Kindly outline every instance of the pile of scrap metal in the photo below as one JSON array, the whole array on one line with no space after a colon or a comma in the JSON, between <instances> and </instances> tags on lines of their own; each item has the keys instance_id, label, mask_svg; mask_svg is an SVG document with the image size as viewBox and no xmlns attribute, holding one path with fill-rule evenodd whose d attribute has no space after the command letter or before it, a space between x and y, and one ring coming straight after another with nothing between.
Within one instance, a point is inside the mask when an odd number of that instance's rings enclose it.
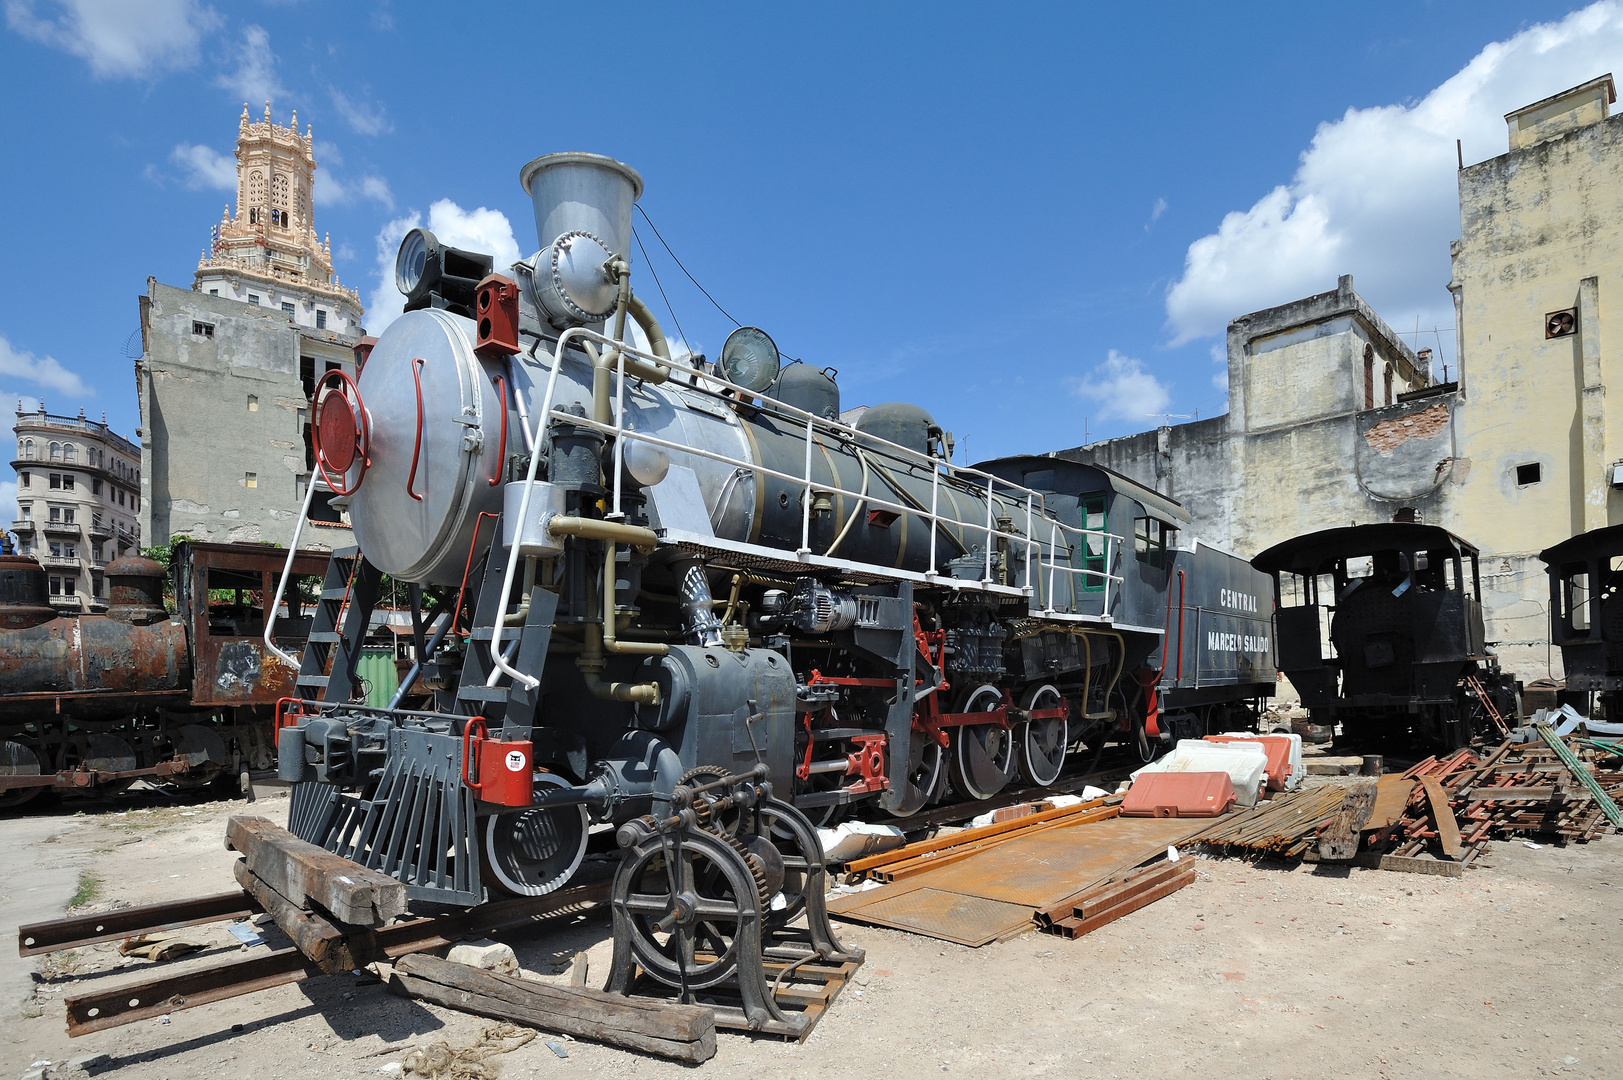
<instances>
[{"instance_id":1,"label":"pile of scrap metal","mask_svg":"<svg viewBox=\"0 0 1623 1080\"><path fill-rule=\"evenodd\" d=\"M1559 842L1587 841L1623 824L1616 798L1623 795L1623 746L1583 739L1581 753L1541 723L1530 728L1531 742L1509 738L1483 756L1468 749L1420 762L1402 774L1323 785L1292 795L1283 795L1251 811L1238 814L1202 834L1200 841L1213 851L1325 861L1357 861L1392 869L1423 869L1428 850L1450 865L1439 872L1454 872L1481 856L1489 840L1538 837Z\"/></svg>"},{"instance_id":2,"label":"pile of scrap metal","mask_svg":"<svg viewBox=\"0 0 1623 1080\"><path fill-rule=\"evenodd\" d=\"M1169 858L1115 875L1107 882L1097 885L1037 913L1035 921L1041 929L1070 938L1080 937L1193 883L1196 875L1193 861Z\"/></svg>"}]
</instances>

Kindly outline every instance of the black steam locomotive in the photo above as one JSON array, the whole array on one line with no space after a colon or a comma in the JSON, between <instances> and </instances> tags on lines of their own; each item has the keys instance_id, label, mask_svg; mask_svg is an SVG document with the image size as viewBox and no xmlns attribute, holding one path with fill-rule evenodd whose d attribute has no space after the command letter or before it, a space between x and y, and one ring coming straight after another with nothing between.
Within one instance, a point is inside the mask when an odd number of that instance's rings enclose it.
<instances>
[{"instance_id":1,"label":"black steam locomotive","mask_svg":"<svg viewBox=\"0 0 1623 1080\"><path fill-rule=\"evenodd\" d=\"M1623 713L1619 692L1623 690L1623 600L1618 599L1623 582L1623 524L1588 531L1540 552L1539 558L1546 563L1550 589L1551 642L1561 650L1566 682L1565 697L1575 698L1580 711L1591 716L1598 696L1599 714L1614 724Z\"/></svg>"},{"instance_id":2,"label":"black steam locomotive","mask_svg":"<svg viewBox=\"0 0 1623 1080\"><path fill-rule=\"evenodd\" d=\"M319 389L315 452L325 483L351 518L357 544L330 562L297 680L299 696L279 717L279 770L294 786L289 828L303 838L400 878L415 898L476 904L489 887L529 896L559 888L580 866L593 827L614 825L636 850L672 821L728 875L763 875L763 901L817 856L794 820L867 807L904 818L946 798L987 799L1013 782L1053 785L1078 749L1129 741L1148 757L1159 740L1247 723L1275 683L1266 578L1235 557L1183 538L1189 518L1177 504L1103 469L1029 456L964 467L952 463L952 437L918 406L894 403L843 414L833 372L781 361L768 335L748 326L732 334L717 361L673 358L655 319L630 287L630 216L642 179L625 165L592 154L551 154L523 169L543 249L502 276L485 255L448 248L420 229L404 238L396 271L407 311L371 344L357 382L331 372ZM418 666L388 709L360 705L356 656L383 573L410 585ZM736 823L709 821L678 793L763 775L776 793L774 828L748 842Z\"/></svg>"},{"instance_id":3,"label":"black steam locomotive","mask_svg":"<svg viewBox=\"0 0 1623 1080\"><path fill-rule=\"evenodd\" d=\"M1419 745L1445 750L1459 747L1499 726L1494 717L1517 716L1519 687L1484 643L1477 548L1441 527L1397 522L1332 529L1296 537L1261 552L1251 565L1274 576L1279 665L1317 722L1342 725L1341 740L1356 747Z\"/></svg>"}]
</instances>

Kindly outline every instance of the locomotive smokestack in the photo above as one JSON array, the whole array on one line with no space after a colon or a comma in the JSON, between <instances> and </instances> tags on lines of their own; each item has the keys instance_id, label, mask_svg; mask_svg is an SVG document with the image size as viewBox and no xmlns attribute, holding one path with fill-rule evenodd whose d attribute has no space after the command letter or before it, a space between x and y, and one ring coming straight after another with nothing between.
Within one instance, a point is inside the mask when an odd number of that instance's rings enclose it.
<instances>
[{"instance_id":1,"label":"locomotive smokestack","mask_svg":"<svg viewBox=\"0 0 1623 1080\"><path fill-rule=\"evenodd\" d=\"M540 250L530 261L535 301L553 325L560 328L599 322L614 310L617 300L616 283L608 268L615 256L629 259L632 208L643 187L640 175L628 166L605 156L583 153L559 153L539 157L521 168L519 181L532 200Z\"/></svg>"},{"instance_id":2,"label":"locomotive smokestack","mask_svg":"<svg viewBox=\"0 0 1623 1080\"><path fill-rule=\"evenodd\" d=\"M644 189L641 176L630 167L607 156L585 153L554 153L534 159L521 169L519 181L532 200L539 246L544 250L566 233L583 232L598 238L611 254L628 255L631 232L632 207Z\"/></svg>"}]
</instances>

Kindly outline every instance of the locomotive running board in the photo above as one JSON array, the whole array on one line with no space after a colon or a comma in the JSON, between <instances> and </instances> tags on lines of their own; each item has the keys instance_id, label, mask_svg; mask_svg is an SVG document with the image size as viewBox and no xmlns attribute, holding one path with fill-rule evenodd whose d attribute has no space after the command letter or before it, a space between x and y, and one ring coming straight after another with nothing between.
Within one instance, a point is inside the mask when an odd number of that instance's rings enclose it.
<instances>
[{"instance_id":1,"label":"locomotive running board","mask_svg":"<svg viewBox=\"0 0 1623 1080\"><path fill-rule=\"evenodd\" d=\"M473 792L462 783L462 742L458 737L396 727L390 732L386 769L371 800L340 792L334 785L311 781L294 784L288 826L295 836L404 882L409 898L453 905L474 905L483 902Z\"/></svg>"}]
</instances>

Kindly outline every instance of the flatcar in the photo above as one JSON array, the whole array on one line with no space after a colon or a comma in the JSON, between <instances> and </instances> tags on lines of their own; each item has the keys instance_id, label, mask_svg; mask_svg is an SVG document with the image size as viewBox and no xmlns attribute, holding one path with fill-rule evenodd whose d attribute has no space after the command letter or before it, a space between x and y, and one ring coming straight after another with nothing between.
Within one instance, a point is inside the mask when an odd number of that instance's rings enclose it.
<instances>
[{"instance_id":1,"label":"flatcar","mask_svg":"<svg viewBox=\"0 0 1623 1080\"><path fill-rule=\"evenodd\" d=\"M1251 563L1274 578L1279 668L1290 680L1316 722L1341 726L1338 742L1356 747L1419 746L1442 750L1459 748L1518 712L1519 685L1485 644L1477 548L1441 527L1407 522L1390 522L1331 529L1295 537L1259 553Z\"/></svg>"},{"instance_id":2,"label":"flatcar","mask_svg":"<svg viewBox=\"0 0 1623 1080\"><path fill-rule=\"evenodd\" d=\"M1549 607L1551 643L1561 650L1566 686L1563 697L1572 698L1584 715L1598 715L1615 724L1623 710L1623 602L1623 524L1587 531L1542 551L1538 556L1546 564L1550 591Z\"/></svg>"},{"instance_id":3,"label":"flatcar","mask_svg":"<svg viewBox=\"0 0 1623 1080\"><path fill-rule=\"evenodd\" d=\"M671 808L674 791L719 775L767 775L787 811L817 817L852 811L906 817L946 798L987 800L1012 783L1053 785L1078 749L1119 739L1150 753L1166 734L1240 719L1275 683L1261 576L1235 558L1180 538L1189 518L1176 504L1106 471L1039 458L1010 458L973 468L953 463L952 437L920 406L878 404L845 423L834 370L782 361L769 335L751 326L733 332L716 360L672 356L657 321L631 288L630 214L643 182L627 165L590 154L553 154L525 165L520 180L533 201L540 251L499 275L488 255L448 248L423 229L403 239L396 272L407 310L370 345L356 382L335 371L321 380L315 425L317 466L353 525L356 547L334 553L278 736L279 770L293 786L290 827L300 837L400 878L415 899L476 904L489 889L535 896L571 880L595 827L630 829ZM383 574L410 586L417 664L404 686L432 692L418 709L361 705L357 654ZM742 851L756 872L779 857Z\"/></svg>"}]
</instances>

